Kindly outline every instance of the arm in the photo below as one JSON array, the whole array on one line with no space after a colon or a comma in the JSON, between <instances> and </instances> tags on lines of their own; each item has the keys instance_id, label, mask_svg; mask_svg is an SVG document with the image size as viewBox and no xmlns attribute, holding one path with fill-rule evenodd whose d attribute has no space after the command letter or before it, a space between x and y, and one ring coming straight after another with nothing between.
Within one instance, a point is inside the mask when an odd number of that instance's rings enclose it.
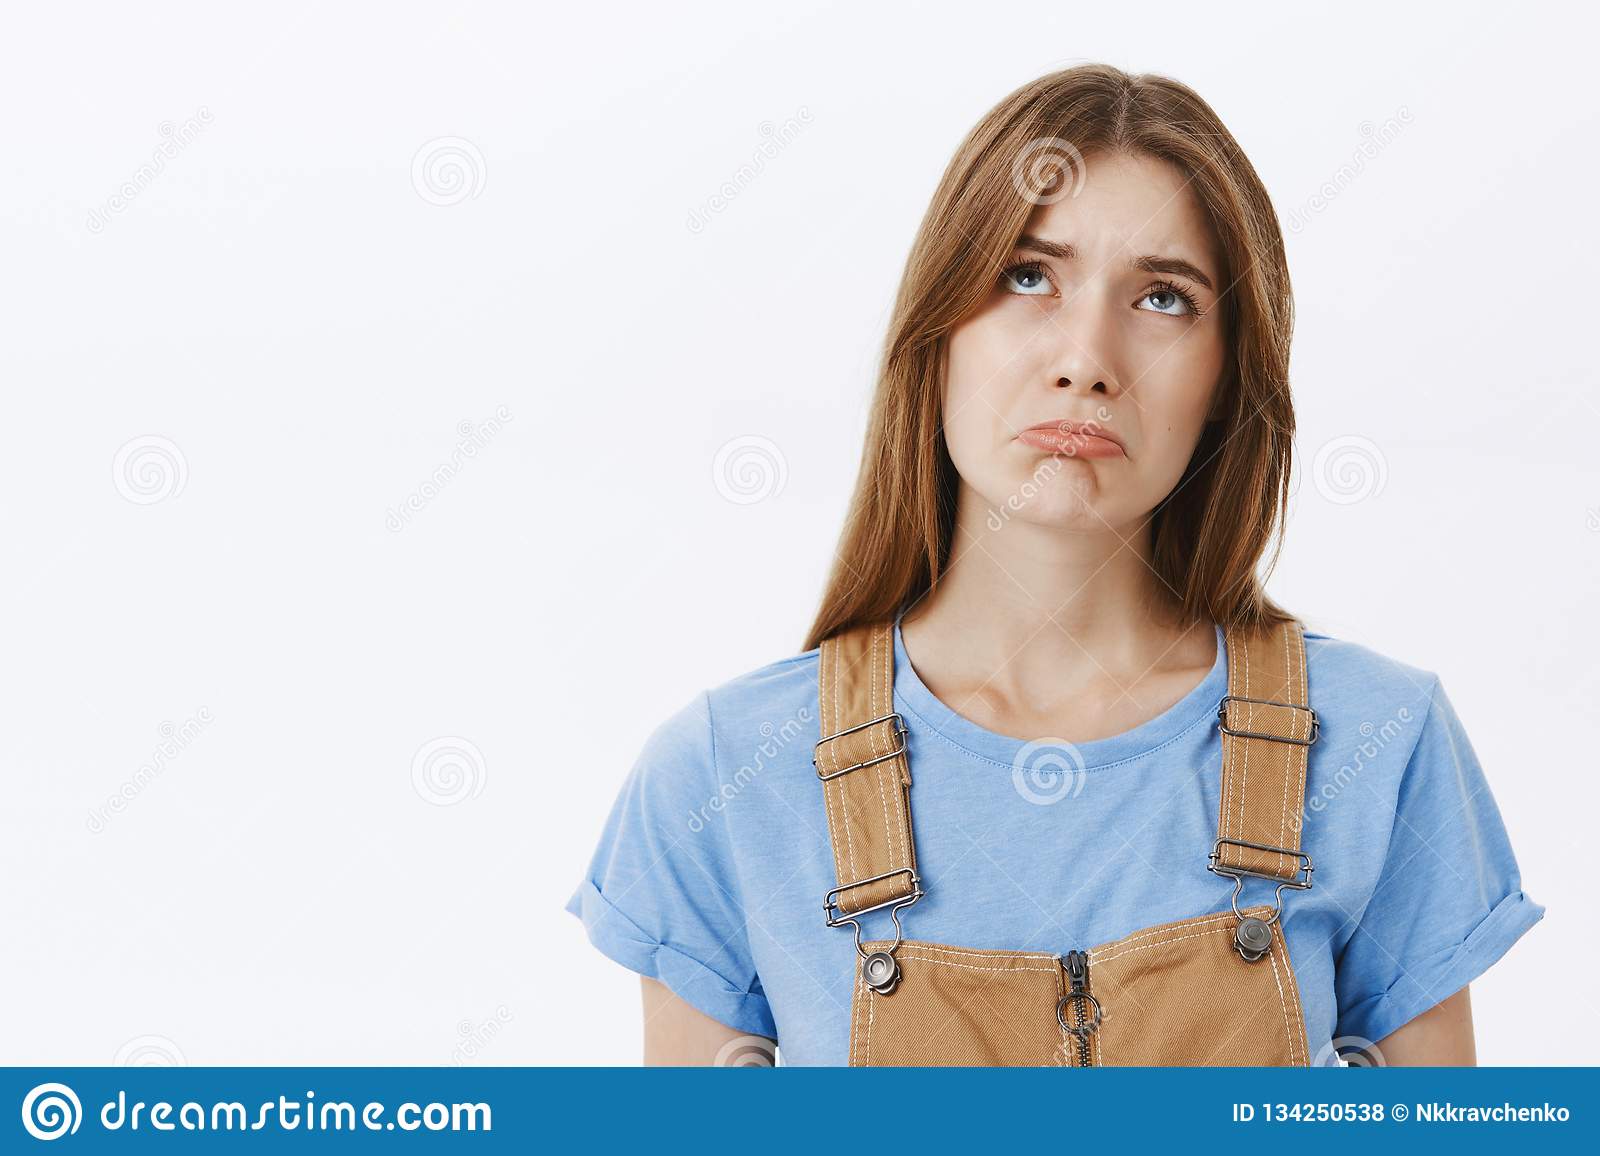
<instances>
[{"instance_id":1,"label":"arm","mask_svg":"<svg viewBox=\"0 0 1600 1156\"><path fill-rule=\"evenodd\" d=\"M649 1066L669 1065L692 1066L772 1066L777 1043L765 1037L742 1033L705 1015L677 996L665 985L651 977L641 976L644 1023L644 1065Z\"/></svg>"},{"instance_id":2,"label":"arm","mask_svg":"<svg viewBox=\"0 0 1600 1156\"><path fill-rule=\"evenodd\" d=\"M1468 986L1457 992L1388 1035L1373 1048L1383 1066L1476 1066L1475 1044Z\"/></svg>"}]
</instances>

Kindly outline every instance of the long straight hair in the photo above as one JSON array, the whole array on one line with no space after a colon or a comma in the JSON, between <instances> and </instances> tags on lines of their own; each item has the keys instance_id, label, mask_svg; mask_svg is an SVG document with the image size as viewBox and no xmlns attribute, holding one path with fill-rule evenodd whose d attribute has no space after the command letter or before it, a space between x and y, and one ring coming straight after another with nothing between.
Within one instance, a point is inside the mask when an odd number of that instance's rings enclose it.
<instances>
[{"instance_id":1,"label":"long straight hair","mask_svg":"<svg viewBox=\"0 0 1600 1156\"><path fill-rule=\"evenodd\" d=\"M1256 566L1275 536L1275 564L1289 488L1294 421L1287 376L1294 311L1281 229L1264 186L1233 137L1200 95L1173 79L1092 64L1054 72L1025 85L999 103L969 132L942 177L913 242L890 321L856 484L830 576L803 651L852 626L888 619L937 586L953 540L958 477L942 434L946 342L953 329L986 301L1040 197L1030 187L1042 156L1069 167L1091 153L1141 153L1170 162L1186 177L1216 235L1224 258L1222 302L1228 356L1211 414L1183 476L1151 516L1153 567L1176 595L1185 625L1207 618L1251 630L1294 617L1265 596Z\"/></svg>"}]
</instances>

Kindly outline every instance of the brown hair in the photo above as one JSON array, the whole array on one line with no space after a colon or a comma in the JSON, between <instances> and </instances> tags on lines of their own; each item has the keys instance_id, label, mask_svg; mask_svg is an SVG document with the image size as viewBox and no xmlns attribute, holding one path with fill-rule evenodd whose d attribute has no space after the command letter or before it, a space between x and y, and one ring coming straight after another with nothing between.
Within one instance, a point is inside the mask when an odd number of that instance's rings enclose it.
<instances>
[{"instance_id":1,"label":"brown hair","mask_svg":"<svg viewBox=\"0 0 1600 1156\"><path fill-rule=\"evenodd\" d=\"M1176 595L1186 625L1206 615L1224 626L1259 627L1293 617L1266 597L1255 567L1276 531L1280 550L1294 427L1288 379L1292 299L1281 229L1265 188L1242 150L1212 109L1189 87L1161 75L1135 75L1094 63L1047 74L1006 97L972 129L947 167L913 242L890 322L855 489L824 597L802 650L851 626L888 619L934 587L947 561L953 534L958 477L942 435L945 345L949 333L987 298L1038 200L1019 175L1045 144L1084 156L1100 150L1147 154L1171 163L1188 178L1216 234L1224 262L1221 301L1229 353L1209 420L1181 480L1152 514L1153 566Z\"/></svg>"}]
</instances>

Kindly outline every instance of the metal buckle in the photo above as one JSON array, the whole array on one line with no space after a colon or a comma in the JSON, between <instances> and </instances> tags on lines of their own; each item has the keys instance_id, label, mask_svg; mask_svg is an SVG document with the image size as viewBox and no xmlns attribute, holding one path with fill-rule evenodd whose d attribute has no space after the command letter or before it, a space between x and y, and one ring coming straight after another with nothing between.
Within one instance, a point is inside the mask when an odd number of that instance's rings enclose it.
<instances>
[{"instance_id":1,"label":"metal buckle","mask_svg":"<svg viewBox=\"0 0 1600 1156\"><path fill-rule=\"evenodd\" d=\"M886 950L891 957L903 938L899 910L914 903L925 894L918 875L912 868L904 867L891 870L882 874L832 888L825 895L824 909L827 926L835 927L847 924L853 926L856 951L865 959L868 954L862 944L862 930L857 917L888 906L895 931L894 941ZM910 895L886 900L850 914L844 914L838 907L834 899L837 894L848 889L889 878L902 873L909 874L913 889ZM895 985L891 981L886 989L879 989L883 995Z\"/></svg>"},{"instance_id":2,"label":"metal buckle","mask_svg":"<svg viewBox=\"0 0 1600 1156\"><path fill-rule=\"evenodd\" d=\"M1220 700L1218 710L1219 726L1222 733L1240 737L1265 739L1299 745L1308 746L1315 742L1320 732L1320 722L1314 709L1302 705L1228 694ZM1227 705L1230 700L1242 702L1283 707L1308 712L1311 716L1311 730L1308 738L1298 739L1262 732L1230 729L1227 725Z\"/></svg>"},{"instance_id":3,"label":"metal buckle","mask_svg":"<svg viewBox=\"0 0 1600 1156\"><path fill-rule=\"evenodd\" d=\"M915 870L909 867L901 867L875 876L834 887L825 894L824 909L827 925L831 927L853 922L857 917L891 905L904 906L916 901L925 893L920 886L920 880ZM833 898L841 892L892 877L899 874L909 874L913 890L909 896L892 898L848 914L844 913Z\"/></svg>"},{"instance_id":4,"label":"metal buckle","mask_svg":"<svg viewBox=\"0 0 1600 1156\"><path fill-rule=\"evenodd\" d=\"M1217 874L1230 877L1249 876L1279 881L1282 887L1290 887L1296 889L1308 889L1312 886L1311 879L1313 869L1311 857L1304 851L1230 838L1217 838L1212 851L1208 856L1208 869ZM1224 865L1219 867L1221 847L1226 844L1295 857L1300 860L1295 879L1286 880L1274 873L1247 868ZM1298 877L1301 870L1305 872L1305 881L1300 881Z\"/></svg>"},{"instance_id":5,"label":"metal buckle","mask_svg":"<svg viewBox=\"0 0 1600 1156\"><path fill-rule=\"evenodd\" d=\"M817 755L823 743L856 732L885 721L894 720L893 730L897 744L894 749L885 754L819 776L820 781L826 781L858 769L892 758L905 752L907 731L902 716L897 712L893 712L821 738L814 746L813 765L818 766Z\"/></svg>"},{"instance_id":6,"label":"metal buckle","mask_svg":"<svg viewBox=\"0 0 1600 1156\"><path fill-rule=\"evenodd\" d=\"M1245 876L1277 881L1272 916L1263 922L1270 923L1277 918L1281 908L1283 889L1288 888L1300 890L1311 888L1313 867L1311 858L1308 853L1287 848L1235 839L1218 837L1208 858L1208 870L1221 876L1234 878L1235 882L1231 903L1235 915L1244 919L1237 906L1237 900L1241 892ZM1294 879L1286 880L1273 873L1248 868L1219 865L1221 849L1224 843L1264 851L1273 852L1297 858L1300 862ZM1301 870L1306 874L1303 881L1298 878Z\"/></svg>"}]
</instances>

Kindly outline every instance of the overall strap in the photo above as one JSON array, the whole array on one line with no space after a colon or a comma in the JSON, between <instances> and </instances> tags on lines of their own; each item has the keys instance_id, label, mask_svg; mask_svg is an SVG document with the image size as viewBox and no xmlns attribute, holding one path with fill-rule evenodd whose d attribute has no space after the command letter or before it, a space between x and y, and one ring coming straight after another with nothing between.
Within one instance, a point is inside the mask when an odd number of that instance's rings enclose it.
<instances>
[{"instance_id":1,"label":"overall strap","mask_svg":"<svg viewBox=\"0 0 1600 1156\"><path fill-rule=\"evenodd\" d=\"M892 620L853 627L821 642L819 666L819 723L821 736L812 758L824 791L824 802L839 885L828 892L824 904L830 926L875 908L912 902L920 896L909 803L910 773L905 748L906 727L893 706L894 646Z\"/></svg>"},{"instance_id":2,"label":"overall strap","mask_svg":"<svg viewBox=\"0 0 1600 1156\"><path fill-rule=\"evenodd\" d=\"M1252 631L1227 629L1228 691L1218 710L1223 749L1217 842L1211 854L1210 869L1223 875L1265 877L1295 888L1310 887L1311 859L1299 850L1309 748L1320 730L1317 716L1309 705L1305 648L1301 624L1293 620Z\"/></svg>"}]
</instances>

